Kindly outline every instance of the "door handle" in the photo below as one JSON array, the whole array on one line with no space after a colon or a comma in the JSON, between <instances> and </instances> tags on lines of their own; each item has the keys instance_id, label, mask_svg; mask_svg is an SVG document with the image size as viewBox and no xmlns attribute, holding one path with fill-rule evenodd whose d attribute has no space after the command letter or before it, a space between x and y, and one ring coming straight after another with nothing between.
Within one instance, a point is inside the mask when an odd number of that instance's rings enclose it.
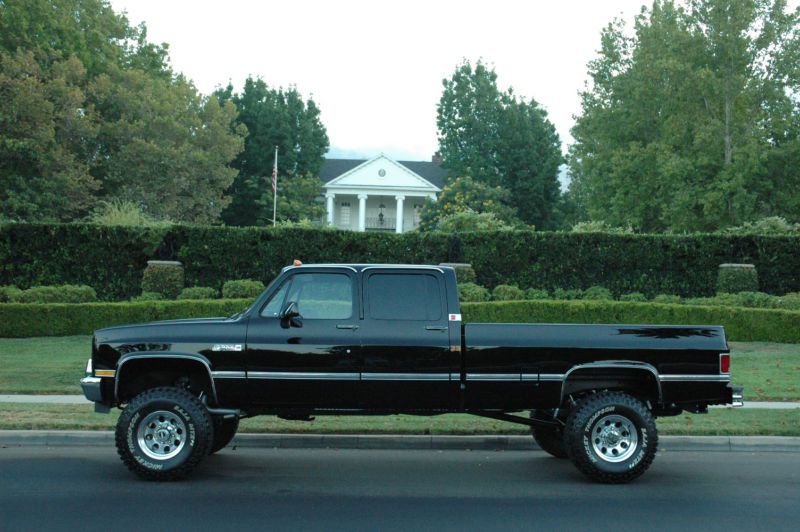
<instances>
[{"instance_id":1,"label":"door handle","mask_svg":"<svg viewBox=\"0 0 800 532\"><path fill-rule=\"evenodd\" d=\"M359 326L358 325L350 324L339 324L335 326L338 329L342 329L357 330Z\"/></svg>"},{"instance_id":2,"label":"door handle","mask_svg":"<svg viewBox=\"0 0 800 532\"><path fill-rule=\"evenodd\" d=\"M427 330L436 331L446 331L448 330L448 326L442 326L428 325L424 328Z\"/></svg>"}]
</instances>

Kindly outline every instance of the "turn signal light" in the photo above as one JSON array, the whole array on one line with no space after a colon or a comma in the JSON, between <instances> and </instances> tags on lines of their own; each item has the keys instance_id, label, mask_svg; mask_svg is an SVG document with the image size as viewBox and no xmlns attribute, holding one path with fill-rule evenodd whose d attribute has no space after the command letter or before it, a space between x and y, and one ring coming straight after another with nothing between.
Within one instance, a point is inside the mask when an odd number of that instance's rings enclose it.
<instances>
[{"instance_id":1,"label":"turn signal light","mask_svg":"<svg viewBox=\"0 0 800 532\"><path fill-rule=\"evenodd\" d=\"M720 354L720 373L725 374L730 373L730 354Z\"/></svg>"}]
</instances>

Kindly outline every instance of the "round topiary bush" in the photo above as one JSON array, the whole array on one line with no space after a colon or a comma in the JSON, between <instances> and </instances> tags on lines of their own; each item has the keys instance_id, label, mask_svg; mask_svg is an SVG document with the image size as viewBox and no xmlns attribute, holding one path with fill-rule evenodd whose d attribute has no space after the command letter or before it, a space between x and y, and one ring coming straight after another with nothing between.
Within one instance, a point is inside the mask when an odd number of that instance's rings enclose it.
<instances>
[{"instance_id":1,"label":"round topiary bush","mask_svg":"<svg viewBox=\"0 0 800 532\"><path fill-rule=\"evenodd\" d=\"M142 294L132 297L131 300L133 302L158 301L165 300L165 298L162 294L155 292L143 292Z\"/></svg>"},{"instance_id":2,"label":"round topiary bush","mask_svg":"<svg viewBox=\"0 0 800 532\"><path fill-rule=\"evenodd\" d=\"M623 294L619 297L620 301L633 302L646 302L647 300L646 296L640 292L633 292L631 293Z\"/></svg>"},{"instance_id":3,"label":"round topiary bush","mask_svg":"<svg viewBox=\"0 0 800 532\"><path fill-rule=\"evenodd\" d=\"M222 289L223 298L230 299L238 299L253 298L258 296L263 292L265 288L264 284L260 281L249 279L245 279L241 280L234 280L225 282Z\"/></svg>"},{"instance_id":4,"label":"round topiary bush","mask_svg":"<svg viewBox=\"0 0 800 532\"><path fill-rule=\"evenodd\" d=\"M458 283L475 283L477 278L475 271L470 263L440 263L439 266L448 266L454 268Z\"/></svg>"},{"instance_id":5,"label":"round topiary bush","mask_svg":"<svg viewBox=\"0 0 800 532\"><path fill-rule=\"evenodd\" d=\"M613 296L610 290L604 287L600 286L593 286L583 291L583 299L590 300L613 300Z\"/></svg>"},{"instance_id":6,"label":"round topiary bush","mask_svg":"<svg viewBox=\"0 0 800 532\"><path fill-rule=\"evenodd\" d=\"M553 293L553 298L559 300L575 300L582 299L583 294L582 290L578 289L568 289L556 288Z\"/></svg>"},{"instance_id":7,"label":"round topiary bush","mask_svg":"<svg viewBox=\"0 0 800 532\"><path fill-rule=\"evenodd\" d=\"M142 286L142 292L152 292L159 293L170 299L176 298L180 293L184 286L184 272L182 264L176 261L149 261L143 275Z\"/></svg>"},{"instance_id":8,"label":"round topiary bush","mask_svg":"<svg viewBox=\"0 0 800 532\"><path fill-rule=\"evenodd\" d=\"M215 299L218 297L218 293L216 289L209 287L188 287L183 289L176 299L181 300L198 300Z\"/></svg>"},{"instance_id":9,"label":"round topiary bush","mask_svg":"<svg viewBox=\"0 0 800 532\"><path fill-rule=\"evenodd\" d=\"M525 292L517 286L512 285L500 284L495 287L492 292L492 300L498 301L525 300Z\"/></svg>"},{"instance_id":10,"label":"round topiary bush","mask_svg":"<svg viewBox=\"0 0 800 532\"><path fill-rule=\"evenodd\" d=\"M467 282L463 283L459 283L458 286L459 298L461 302L484 302L490 300L490 292L486 288L471 282Z\"/></svg>"},{"instance_id":11,"label":"round topiary bush","mask_svg":"<svg viewBox=\"0 0 800 532\"><path fill-rule=\"evenodd\" d=\"M22 291L14 285L9 285L7 286L0 286L0 303L7 302L11 302L15 296Z\"/></svg>"},{"instance_id":12,"label":"round topiary bush","mask_svg":"<svg viewBox=\"0 0 800 532\"><path fill-rule=\"evenodd\" d=\"M525 293L525 299L530 300L546 300L550 298L549 292L545 289L529 288Z\"/></svg>"},{"instance_id":13,"label":"round topiary bush","mask_svg":"<svg viewBox=\"0 0 800 532\"><path fill-rule=\"evenodd\" d=\"M751 264L721 264L718 271L717 288L717 293L758 292L759 288L758 276L755 266Z\"/></svg>"}]
</instances>

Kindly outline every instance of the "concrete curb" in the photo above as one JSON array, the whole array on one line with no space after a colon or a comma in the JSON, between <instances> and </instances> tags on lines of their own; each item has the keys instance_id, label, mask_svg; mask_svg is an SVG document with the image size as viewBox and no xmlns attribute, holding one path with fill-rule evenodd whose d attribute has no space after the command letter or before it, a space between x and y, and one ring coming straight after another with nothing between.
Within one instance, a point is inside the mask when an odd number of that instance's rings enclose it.
<instances>
[{"instance_id":1,"label":"concrete curb","mask_svg":"<svg viewBox=\"0 0 800 532\"><path fill-rule=\"evenodd\" d=\"M329 449L418 450L480 450L503 451L539 450L530 436L462 436L430 435L349 435L327 434L239 434L234 439L231 446L245 448ZM800 437L762 436L660 436L658 449L663 452L694 451L727 452L800 452ZM114 436L112 431L52 431L0 430L0 447L27 447L31 446L54 447L97 446L114 447Z\"/></svg>"}]
</instances>

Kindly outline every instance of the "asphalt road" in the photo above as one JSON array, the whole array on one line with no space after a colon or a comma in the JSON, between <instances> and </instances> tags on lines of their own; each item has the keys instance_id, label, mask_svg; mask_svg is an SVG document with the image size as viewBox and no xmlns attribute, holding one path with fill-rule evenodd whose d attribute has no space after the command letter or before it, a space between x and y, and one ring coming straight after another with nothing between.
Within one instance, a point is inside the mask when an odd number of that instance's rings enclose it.
<instances>
[{"instance_id":1,"label":"asphalt road","mask_svg":"<svg viewBox=\"0 0 800 532\"><path fill-rule=\"evenodd\" d=\"M626 486L606 486L587 482L568 462L551 458L543 452L311 450L229 449L207 459L190 480L176 483L142 482L127 472L111 448L30 448L0 448L0 530L234 530L259 528L273 530L488 530L543 529L584 530L796 530L800 517L800 453L690 452L663 452L643 478Z\"/></svg>"}]
</instances>

